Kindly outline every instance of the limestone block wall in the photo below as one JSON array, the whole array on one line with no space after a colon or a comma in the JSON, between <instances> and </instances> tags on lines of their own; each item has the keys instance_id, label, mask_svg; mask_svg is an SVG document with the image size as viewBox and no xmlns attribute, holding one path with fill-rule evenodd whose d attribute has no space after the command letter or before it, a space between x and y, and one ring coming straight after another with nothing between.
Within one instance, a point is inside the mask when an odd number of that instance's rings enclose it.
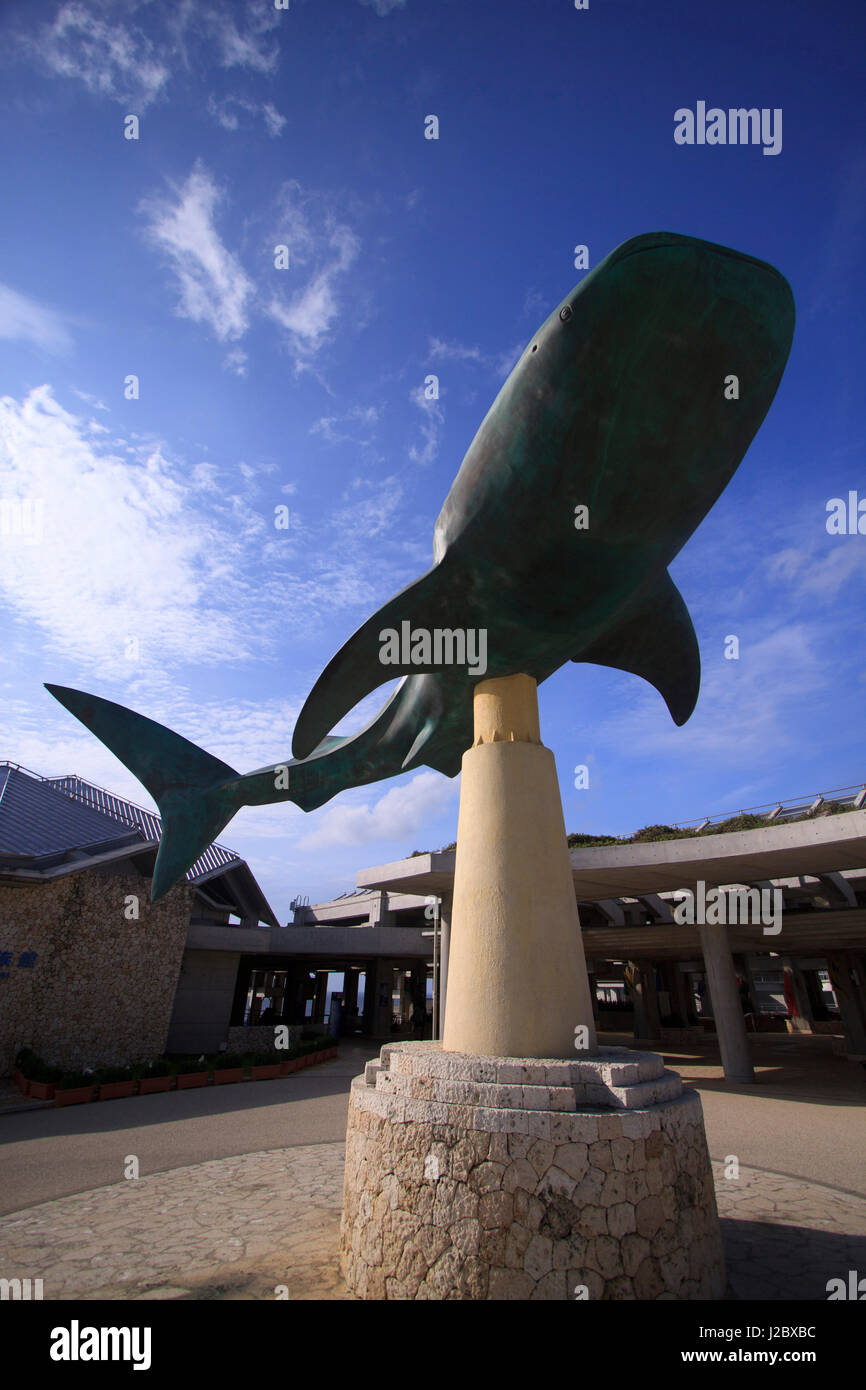
<instances>
[{"instance_id":1,"label":"limestone block wall","mask_svg":"<svg viewBox=\"0 0 866 1390\"><path fill-rule=\"evenodd\" d=\"M601 1048L598 1060L577 1062L501 1059L431 1051L436 1044L393 1044L353 1084L348 1123L341 1262L349 1288L364 1299L570 1300L575 1298L633 1300L721 1298L725 1290L723 1252L699 1095L687 1091L656 1054Z\"/></svg>"},{"instance_id":2,"label":"limestone block wall","mask_svg":"<svg viewBox=\"0 0 866 1390\"><path fill-rule=\"evenodd\" d=\"M149 902L150 881L131 869L103 871L93 868L39 884L0 884L0 1073L8 1075L17 1049L28 1044L46 1060L71 1068L123 1064L155 1057L164 1051L194 893L185 883L177 885L155 906ZM138 901L138 920L124 914L133 909L125 900L133 895Z\"/></svg>"},{"instance_id":3,"label":"limestone block wall","mask_svg":"<svg viewBox=\"0 0 866 1390\"><path fill-rule=\"evenodd\" d=\"M289 1048L300 1041L303 1025L271 1025L257 1025L250 1027L237 1026L229 1028L227 1037L228 1051L259 1051L264 1052L274 1049L275 1037L275 1030L277 1026L288 1028Z\"/></svg>"}]
</instances>

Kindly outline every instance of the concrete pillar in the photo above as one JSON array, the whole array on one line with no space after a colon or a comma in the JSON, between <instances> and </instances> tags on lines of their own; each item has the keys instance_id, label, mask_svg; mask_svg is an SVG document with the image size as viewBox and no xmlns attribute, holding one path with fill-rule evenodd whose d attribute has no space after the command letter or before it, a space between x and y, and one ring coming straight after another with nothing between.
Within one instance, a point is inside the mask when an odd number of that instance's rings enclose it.
<instances>
[{"instance_id":1,"label":"concrete pillar","mask_svg":"<svg viewBox=\"0 0 866 1390\"><path fill-rule=\"evenodd\" d=\"M679 961L665 962L663 969L664 977L670 998L671 1013L678 1016L682 1021L681 1026L686 1027L693 1026L695 1019L693 1002L690 995L685 974L679 968Z\"/></svg>"},{"instance_id":2,"label":"concrete pillar","mask_svg":"<svg viewBox=\"0 0 866 1390\"><path fill-rule=\"evenodd\" d=\"M553 754L540 743L536 681L523 674L479 682L474 691L475 742L463 756L444 1049L499 1056L575 1057L575 1029L584 1028L589 1051L596 1050L596 1035L576 901Z\"/></svg>"},{"instance_id":3,"label":"concrete pillar","mask_svg":"<svg viewBox=\"0 0 866 1390\"><path fill-rule=\"evenodd\" d=\"M840 951L827 956L828 969L838 1004L844 1030L846 1049L849 1056L866 1061L866 991L864 987L863 964L852 951Z\"/></svg>"},{"instance_id":4,"label":"concrete pillar","mask_svg":"<svg viewBox=\"0 0 866 1390\"><path fill-rule=\"evenodd\" d=\"M741 1084L754 1082L754 1072L749 1051L746 1028L726 926L717 924L701 924L699 930L707 978L711 991L714 1019L718 1036L725 1078Z\"/></svg>"},{"instance_id":5,"label":"concrete pillar","mask_svg":"<svg viewBox=\"0 0 866 1390\"><path fill-rule=\"evenodd\" d=\"M438 1009L439 1027L438 1037L442 1037L447 999L447 987L450 951L451 922L453 910L453 891L442 893L439 911L440 936L439 941L439 1005Z\"/></svg>"},{"instance_id":6,"label":"concrete pillar","mask_svg":"<svg viewBox=\"0 0 866 1390\"><path fill-rule=\"evenodd\" d=\"M376 958L368 972L365 991L365 1021L368 1021L369 1035L375 1038L391 1038L391 997L394 961L390 959Z\"/></svg>"},{"instance_id":7,"label":"concrete pillar","mask_svg":"<svg viewBox=\"0 0 866 1390\"><path fill-rule=\"evenodd\" d=\"M639 1040L654 1040L659 1038L660 1030L660 1022L654 965L647 961L630 961L631 975L630 985L634 1003L634 1039Z\"/></svg>"}]
</instances>

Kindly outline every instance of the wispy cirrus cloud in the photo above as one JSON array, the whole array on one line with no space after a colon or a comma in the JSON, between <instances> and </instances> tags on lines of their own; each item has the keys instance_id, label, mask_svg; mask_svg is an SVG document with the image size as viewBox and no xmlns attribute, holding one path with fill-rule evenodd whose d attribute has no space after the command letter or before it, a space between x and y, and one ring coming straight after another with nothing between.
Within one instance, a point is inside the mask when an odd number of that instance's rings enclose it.
<instances>
[{"instance_id":1,"label":"wispy cirrus cloud","mask_svg":"<svg viewBox=\"0 0 866 1390\"><path fill-rule=\"evenodd\" d=\"M444 421L444 414L437 398L428 397L422 384L410 392L410 399L421 411L424 418L421 427L421 444L411 444L408 451L410 461L421 467L429 466L438 457L441 431Z\"/></svg>"},{"instance_id":2,"label":"wispy cirrus cloud","mask_svg":"<svg viewBox=\"0 0 866 1390\"><path fill-rule=\"evenodd\" d=\"M21 51L51 74L81 82L92 93L131 107L139 113L166 94L174 73L180 68L186 77L197 65L188 53L189 45L197 46L207 60L227 70L239 69L258 74L273 74L279 62L279 44L271 32L280 24L280 13L250 1L241 7L235 0L210 0L204 7L185 0L169 6L154 6L147 0L126 0L122 10L111 0L70 0L60 5L52 21L40 25L34 37L25 39ZM264 111L266 121L281 120L269 102L273 116Z\"/></svg>"},{"instance_id":3,"label":"wispy cirrus cloud","mask_svg":"<svg viewBox=\"0 0 866 1390\"><path fill-rule=\"evenodd\" d=\"M64 316L55 310L19 292L4 284L0 284L0 338L28 342L50 353L62 353L72 348L72 339L68 331Z\"/></svg>"},{"instance_id":4,"label":"wispy cirrus cloud","mask_svg":"<svg viewBox=\"0 0 866 1390\"><path fill-rule=\"evenodd\" d=\"M162 93L169 81L170 69L158 46L126 16L119 21L116 10L97 4L71 0L61 6L52 22L42 26L28 46L29 50L53 75L80 80L92 93L144 109Z\"/></svg>"},{"instance_id":5,"label":"wispy cirrus cloud","mask_svg":"<svg viewBox=\"0 0 866 1390\"><path fill-rule=\"evenodd\" d=\"M235 94L231 94L221 100L212 95L208 99L208 112L223 129L234 132L241 128L242 114L254 118L259 116L263 119L266 131L272 137L278 137L287 123L287 118L281 115L271 101L261 103Z\"/></svg>"},{"instance_id":6,"label":"wispy cirrus cloud","mask_svg":"<svg viewBox=\"0 0 866 1390\"><path fill-rule=\"evenodd\" d=\"M372 7L379 16L385 16L395 9L400 9L405 8L406 0L361 0L362 4Z\"/></svg>"},{"instance_id":7,"label":"wispy cirrus cloud","mask_svg":"<svg viewBox=\"0 0 866 1390\"><path fill-rule=\"evenodd\" d=\"M306 283L291 295L272 293L265 311L285 331L287 344L299 371L309 365L322 348L341 313L343 278L359 256L360 241L351 228L339 219L323 197L303 191L295 181L285 185L281 199L276 243L289 246L292 267L306 276Z\"/></svg>"},{"instance_id":8,"label":"wispy cirrus cloud","mask_svg":"<svg viewBox=\"0 0 866 1390\"><path fill-rule=\"evenodd\" d=\"M376 406L354 407L340 416L319 417L309 428L308 433L322 438L324 442L335 445L346 443L363 446L368 446L372 444L380 413ZM362 434L368 437L359 437L358 430L359 426Z\"/></svg>"},{"instance_id":9,"label":"wispy cirrus cloud","mask_svg":"<svg viewBox=\"0 0 866 1390\"><path fill-rule=\"evenodd\" d=\"M181 316L208 325L220 342L242 337L248 328L250 303L254 295L254 285L237 258L225 245L215 225L215 211L224 197L212 175L199 160L181 188L172 189L173 197L155 196L144 200L141 206L146 218L146 234L152 243L165 254L180 291L177 313Z\"/></svg>"},{"instance_id":10,"label":"wispy cirrus cloud","mask_svg":"<svg viewBox=\"0 0 866 1390\"><path fill-rule=\"evenodd\" d=\"M518 360L526 344L522 341L499 353L485 353L479 347L463 344L456 340L449 340L431 337L428 343L428 359L434 361L474 362L490 372L498 379L506 378Z\"/></svg>"},{"instance_id":11,"label":"wispy cirrus cloud","mask_svg":"<svg viewBox=\"0 0 866 1390\"><path fill-rule=\"evenodd\" d=\"M282 329L286 346L298 371L308 369L331 338L344 310L345 274L358 258L361 242L351 228L336 217L329 198L291 183L284 188L278 202L276 229L267 240L269 266L274 246L289 248L291 282L298 287L289 295L273 288L272 269L262 272L269 277L257 284L221 234L216 219L227 199L226 192L202 161L198 159L184 182L144 198L139 205L147 241L164 256L180 293L175 312L180 316L207 326L219 342L238 342L246 335L254 315L265 317ZM228 352L223 365L240 376L247 375L247 355L237 345Z\"/></svg>"},{"instance_id":12,"label":"wispy cirrus cloud","mask_svg":"<svg viewBox=\"0 0 866 1390\"><path fill-rule=\"evenodd\" d=\"M816 543L809 547L787 547L768 557L766 563L768 576L771 580L784 583L792 588L794 597L828 601L833 599L857 577L862 579L864 574L864 547L859 538L839 537L831 547L820 550Z\"/></svg>"}]
</instances>

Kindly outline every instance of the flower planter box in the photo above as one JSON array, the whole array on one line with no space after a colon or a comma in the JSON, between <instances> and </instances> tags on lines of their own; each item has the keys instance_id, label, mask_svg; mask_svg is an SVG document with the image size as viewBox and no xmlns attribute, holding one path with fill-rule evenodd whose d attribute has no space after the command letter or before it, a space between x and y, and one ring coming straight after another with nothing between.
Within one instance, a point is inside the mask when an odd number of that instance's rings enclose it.
<instances>
[{"instance_id":1,"label":"flower planter box","mask_svg":"<svg viewBox=\"0 0 866 1390\"><path fill-rule=\"evenodd\" d=\"M213 1074L214 1081L214 1085L237 1083L242 1081L244 1072L242 1067L227 1069L215 1070Z\"/></svg>"},{"instance_id":2,"label":"flower planter box","mask_svg":"<svg viewBox=\"0 0 866 1390\"><path fill-rule=\"evenodd\" d=\"M191 1073L179 1073L177 1076L177 1089L182 1090L197 1087L205 1086L207 1082L209 1073L206 1071Z\"/></svg>"},{"instance_id":3,"label":"flower planter box","mask_svg":"<svg viewBox=\"0 0 866 1390\"><path fill-rule=\"evenodd\" d=\"M27 1094L32 1098L45 1101L54 1099L56 1088L56 1083L47 1083L30 1080L28 1084L29 1090L23 1094Z\"/></svg>"},{"instance_id":4,"label":"flower planter box","mask_svg":"<svg viewBox=\"0 0 866 1390\"><path fill-rule=\"evenodd\" d=\"M251 1080L277 1079L280 1075L280 1063L251 1066Z\"/></svg>"},{"instance_id":5,"label":"flower planter box","mask_svg":"<svg viewBox=\"0 0 866 1390\"><path fill-rule=\"evenodd\" d=\"M132 1078L122 1081L100 1084L98 1091L98 1100L102 1101L120 1098L132 1097L133 1093L134 1082Z\"/></svg>"},{"instance_id":6,"label":"flower planter box","mask_svg":"<svg viewBox=\"0 0 866 1390\"><path fill-rule=\"evenodd\" d=\"M172 1078L169 1074L168 1076L141 1078L139 1082L139 1095L142 1095L165 1092L171 1089Z\"/></svg>"},{"instance_id":7,"label":"flower planter box","mask_svg":"<svg viewBox=\"0 0 866 1390\"><path fill-rule=\"evenodd\" d=\"M63 1090L55 1090L54 1101L55 1106L61 1106L91 1102L94 1088L91 1084L87 1086Z\"/></svg>"},{"instance_id":8,"label":"flower planter box","mask_svg":"<svg viewBox=\"0 0 866 1390\"><path fill-rule=\"evenodd\" d=\"M30 1082L16 1066L13 1072L14 1079L22 1096L27 1096L29 1093Z\"/></svg>"}]
</instances>

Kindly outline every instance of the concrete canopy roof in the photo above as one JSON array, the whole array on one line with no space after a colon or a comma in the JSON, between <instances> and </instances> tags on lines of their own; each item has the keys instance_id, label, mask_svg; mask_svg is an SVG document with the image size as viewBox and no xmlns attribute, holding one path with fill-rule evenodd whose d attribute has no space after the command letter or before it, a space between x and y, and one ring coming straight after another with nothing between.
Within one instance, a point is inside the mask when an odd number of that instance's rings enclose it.
<instances>
[{"instance_id":1,"label":"concrete canopy roof","mask_svg":"<svg viewBox=\"0 0 866 1390\"><path fill-rule=\"evenodd\" d=\"M709 885L737 884L866 867L866 810L855 810L835 815L748 830L659 842L583 848L570 850L576 896L581 902L678 890L700 879ZM358 872L357 887L397 890L418 894L443 896L453 890L455 851L445 851L422 855Z\"/></svg>"}]
</instances>

